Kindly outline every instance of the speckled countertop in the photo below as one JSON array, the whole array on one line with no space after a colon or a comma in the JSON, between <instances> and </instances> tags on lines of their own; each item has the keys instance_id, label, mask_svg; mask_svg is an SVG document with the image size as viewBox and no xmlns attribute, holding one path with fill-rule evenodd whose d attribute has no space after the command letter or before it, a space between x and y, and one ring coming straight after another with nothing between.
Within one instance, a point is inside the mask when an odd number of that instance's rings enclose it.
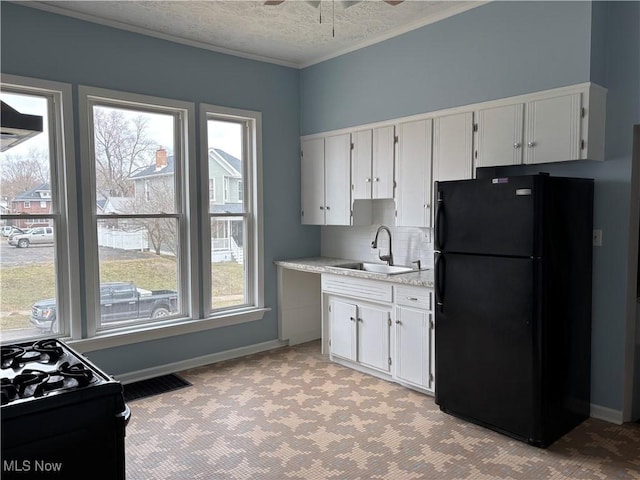
<instances>
[{"instance_id":1,"label":"speckled countertop","mask_svg":"<svg viewBox=\"0 0 640 480\"><path fill-rule=\"evenodd\" d=\"M280 267L290 269L315 273L326 273L371 279L395 283L424 287L433 288L434 284L433 269L428 269L406 273L391 275L387 275L363 271L346 269L334 268L338 265L358 262L358 260L323 257L311 257L307 258L292 259L275 261L274 263Z\"/></svg>"}]
</instances>

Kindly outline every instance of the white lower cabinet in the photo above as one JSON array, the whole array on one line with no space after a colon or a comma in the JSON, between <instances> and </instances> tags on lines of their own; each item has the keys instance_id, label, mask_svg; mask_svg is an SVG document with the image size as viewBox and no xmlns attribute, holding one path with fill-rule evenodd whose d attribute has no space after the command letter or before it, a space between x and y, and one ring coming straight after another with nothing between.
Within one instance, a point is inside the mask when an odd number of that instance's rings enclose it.
<instances>
[{"instance_id":1,"label":"white lower cabinet","mask_svg":"<svg viewBox=\"0 0 640 480\"><path fill-rule=\"evenodd\" d=\"M340 357L380 371L390 372L389 340L389 335L391 320L391 309L366 303L355 303L332 297L329 302L329 313L331 338L330 345L331 355Z\"/></svg>"},{"instance_id":2,"label":"white lower cabinet","mask_svg":"<svg viewBox=\"0 0 640 480\"><path fill-rule=\"evenodd\" d=\"M395 313L395 359L393 371L393 375L398 381L427 389L433 389L432 382L432 375L430 367L431 361L430 353L431 349L431 313L424 310L401 306L396 306Z\"/></svg>"},{"instance_id":3,"label":"white lower cabinet","mask_svg":"<svg viewBox=\"0 0 640 480\"><path fill-rule=\"evenodd\" d=\"M432 309L433 290L427 288L393 284L388 282L333 275L322 275L322 282L325 310L323 314L324 334L328 335L330 358L337 362L427 393L434 393L434 327Z\"/></svg>"}]
</instances>

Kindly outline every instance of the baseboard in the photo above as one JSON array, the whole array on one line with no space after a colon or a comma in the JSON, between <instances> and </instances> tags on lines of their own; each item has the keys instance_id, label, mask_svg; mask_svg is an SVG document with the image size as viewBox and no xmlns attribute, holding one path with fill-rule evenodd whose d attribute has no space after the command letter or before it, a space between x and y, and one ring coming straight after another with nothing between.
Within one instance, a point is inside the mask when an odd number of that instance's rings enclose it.
<instances>
[{"instance_id":1,"label":"baseboard","mask_svg":"<svg viewBox=\"0 0 640 480\"><path fill-rule=\"evenodd\" d=\"M115 375L114 377L123 384L127 384L189 369L249 355L269 350L287 345L287 343L277 340L273 340L267 342L229 350L172 363L146 369Z\"/></svg>"},{"instance_id":2,"label":"baseboard","mask_svg":"<svg viewBox=\"0 0 640 480\"><path fill-rule=\"evenodd\" d=\"M590 416L595 418L619 425L623 424L623 415L622 411L612 409L591 403L590 408Z\"/></svg>"}]
</instances>

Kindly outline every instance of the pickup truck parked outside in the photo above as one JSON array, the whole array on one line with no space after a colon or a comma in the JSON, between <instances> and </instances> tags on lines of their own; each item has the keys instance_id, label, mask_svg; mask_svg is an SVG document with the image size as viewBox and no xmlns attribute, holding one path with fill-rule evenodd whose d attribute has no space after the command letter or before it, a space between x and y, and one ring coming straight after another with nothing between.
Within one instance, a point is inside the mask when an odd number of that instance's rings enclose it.
<instances>
[{"instance_id":1,"label":"pickup truck parked outside","mask_svg":"<svg viewBox=\"0 0 640 480\"><path fill-rule=\"evenodd\" d=\"M143 318L160 318L168 316L177 311L177 292L170 290L157 290L151 291L137 288L133 283L126 282L101 283L100 290L101 320L102 325L115 322ZM30 323L37 328L45 332L57 333L58 325L55 299L45 299L35 303L31 309Z\"/></svg>"}]
</instances>

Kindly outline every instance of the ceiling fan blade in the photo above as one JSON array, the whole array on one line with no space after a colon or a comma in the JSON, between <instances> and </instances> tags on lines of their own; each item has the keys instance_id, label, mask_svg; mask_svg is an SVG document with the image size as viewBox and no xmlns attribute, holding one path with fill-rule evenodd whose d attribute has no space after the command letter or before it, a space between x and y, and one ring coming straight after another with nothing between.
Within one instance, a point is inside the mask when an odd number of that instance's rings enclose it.
<instances>
[{"instance_id":1,"label":"ceiling fan blade","mask_svg":"<svg viewBox=\"0 0 640 480\"><path fill-rule=\"evenodd\" d=\"M266 0L264 3L264 5L270 6L274 6L282 4L286 0Z\"/></svg>"},{"instance_id":2,"label":"ceiling fan blade","mask_svg":"<svg viewBox=\"0 0 640 480\"><path fill-rule=\"evenodd\" d=\"M359 3L361 3L361 1L349 1L345 0L340 2L342 5L344 9L348 8Z\"/></svg>"},{"instance_id":3,"label":"ceiling fan blade","mask_svg":"<svg viewBox=\"0 0 640 480\"><path fill-rule=\"evenodd\" d=\"M320 1L307 1L308 4L315 8L318 8L320 4Z\"/></svg>"},{"instance_id":4,"label":"ceiling fan blade","mask_svg":"<svg viewBox=\"0 0 640 480\"><path fill-rule=\"evenodd\" d=\"M384 2L392 6L395 6L401 3L403 3L404 0L384 0Z\"/></svg>"}]
</instances>

